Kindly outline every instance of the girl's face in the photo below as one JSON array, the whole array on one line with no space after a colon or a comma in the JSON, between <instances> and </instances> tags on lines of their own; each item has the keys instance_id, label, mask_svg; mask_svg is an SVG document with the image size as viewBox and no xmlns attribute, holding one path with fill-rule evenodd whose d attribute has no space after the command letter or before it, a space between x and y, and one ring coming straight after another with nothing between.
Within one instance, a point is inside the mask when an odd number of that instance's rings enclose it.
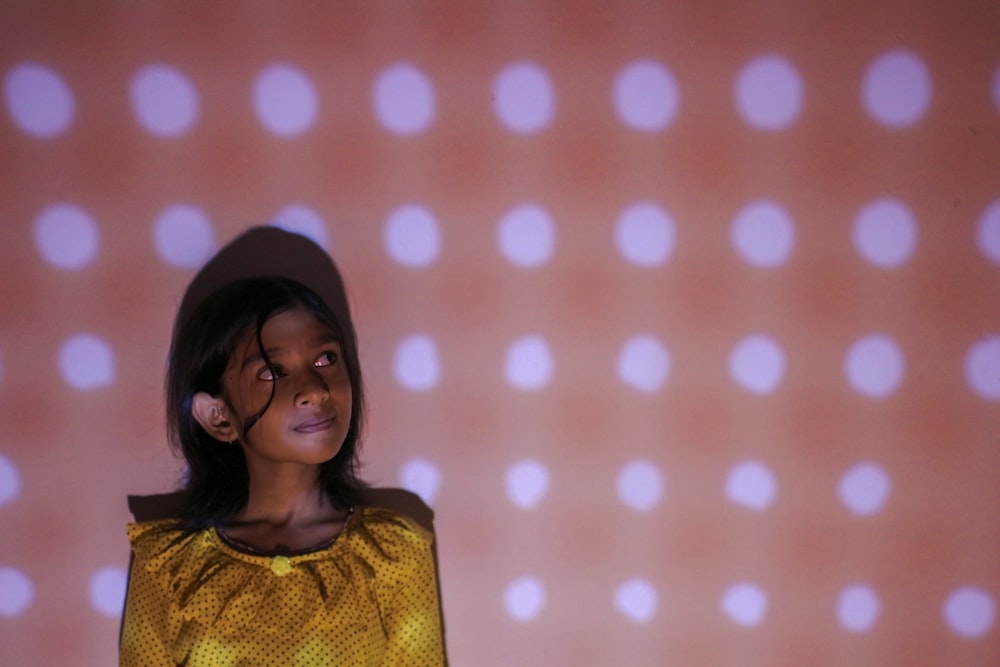
<instances>
[{"instance_id":1,"label":"girl's face","mask_svg":"<svg viewBox=\"0 0 1000 667\"><path fill-rule=\"evenodd\" d=\"M342 446L349 429L352 411L352 390L348 371L343 361L337 333L303 308L296 308L273 315L262 327L261 338L270 366L262 358L254 333L249 334L236 348L223 375L223 390L233 424L241 425L271 401L263 415L240 439L251 471L284 463L317 465L333 458Z\"/></svg>"}]
</instances>

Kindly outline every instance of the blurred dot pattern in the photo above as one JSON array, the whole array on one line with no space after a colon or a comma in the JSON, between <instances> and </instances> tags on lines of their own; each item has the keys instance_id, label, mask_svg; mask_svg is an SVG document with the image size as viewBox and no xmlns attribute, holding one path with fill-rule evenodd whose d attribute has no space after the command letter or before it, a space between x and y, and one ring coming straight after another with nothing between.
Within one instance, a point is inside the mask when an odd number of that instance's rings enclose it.
<instances>
[{"instance_id":1,"label":"blurred dot pattern","mask_svg":"<svg viewBox=\"0 0 1000 667\"><path fill-rule=\"evenodd\" d=\"M525 3L130 3L18 2L0 6L0 258L0 635L5 665L114 664L128 553L125 495L166 492L183 473L164 441L161 386L172 318L186 284L212 253L251 224L271 223L314 239L339 261L355 309L372 408L364 455L366 479L415 491L435 509L445 622L452 665L1000 665L1000 306L1000 4L984 2L824 2L770 3L540 2Z\"/></svg>"}]
</instances>

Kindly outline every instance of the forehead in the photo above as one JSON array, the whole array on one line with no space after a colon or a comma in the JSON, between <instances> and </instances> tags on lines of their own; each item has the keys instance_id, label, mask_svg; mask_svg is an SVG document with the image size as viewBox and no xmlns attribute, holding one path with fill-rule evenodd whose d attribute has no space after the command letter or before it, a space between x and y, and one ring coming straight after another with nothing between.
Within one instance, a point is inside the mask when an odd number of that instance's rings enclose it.
<instances>
[{"instance_id":1,"label":"forehead","mask_svg":"<svg viewBox=\"0 0 1000 667\"><path fill-rule=\"evenodd\" d=\"M286 337L293 338L302 337L307 338L312 337L327 338L331 335L336 335L335 329L326 323L317 315L304 307L300 306L278 312L267 319L262 328L261 333L263 339Z\"/></svg>"},{"instance_id":2,"label":"forehead","mask_svg":"<svg viewBox=\"0 0 1000 667\"><path fill-rule=\"evenodd\" d=\"M336 329L327 324L317 315L303 307L297 307L277 312L266 320L260 331L260 340L266 353L270 356L303 346L322 345L340 342L340 337ZM245 359L260 354L256 329L252 328L242 335L234 349L232 361L240 364Z\"/></svg>"}]
</instances>

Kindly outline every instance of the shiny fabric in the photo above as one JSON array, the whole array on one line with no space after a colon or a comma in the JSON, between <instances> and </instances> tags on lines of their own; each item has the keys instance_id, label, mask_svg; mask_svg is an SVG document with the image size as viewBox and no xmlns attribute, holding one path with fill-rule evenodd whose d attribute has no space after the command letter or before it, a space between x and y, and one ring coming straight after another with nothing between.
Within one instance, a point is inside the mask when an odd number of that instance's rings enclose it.
<instances>
[{"instance_id":1,"label":"shiny fabric","mask_svg":"<svg viewBox=\"0 0 1000 667\"><path fill-rule=\"evenodd\" d=\"M326 548L286 558L250 554L228 545L213 528L192 534L179 530L173 519L129 524L128 530L134 556L128 591L120 652L120 666L152 667L171 665L253 666L257 665L434 666L444 664L444 657L431 535L406 516L387 510L362 507L353 514L336 540Z\"/></svg>"}]
</instances>

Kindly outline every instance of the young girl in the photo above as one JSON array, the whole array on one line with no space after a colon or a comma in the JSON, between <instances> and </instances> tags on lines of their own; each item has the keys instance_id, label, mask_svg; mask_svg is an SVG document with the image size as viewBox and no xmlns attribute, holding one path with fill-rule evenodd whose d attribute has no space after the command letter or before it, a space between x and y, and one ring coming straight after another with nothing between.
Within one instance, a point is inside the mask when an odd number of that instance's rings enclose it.
<instances>
[{"instance_id":1,"label":"young girl","mask_svg":"<svg viewBox=\"0 0 1000 667\"><path fill-rule=\"evenodd\" d=\"M286 277L258 277L236 280L215 291L190 313L177 316L168 366L167 401L169 432L188 463L186 503L179 518L129 524L133 554L120 649L121 665L441 665L444 658L431 535L406 516L387 510L362 507L356 455L364 411L361 376L353 326L346 308L337 308L340 319L314 290Z\"/></svg>"}]
</instances>

